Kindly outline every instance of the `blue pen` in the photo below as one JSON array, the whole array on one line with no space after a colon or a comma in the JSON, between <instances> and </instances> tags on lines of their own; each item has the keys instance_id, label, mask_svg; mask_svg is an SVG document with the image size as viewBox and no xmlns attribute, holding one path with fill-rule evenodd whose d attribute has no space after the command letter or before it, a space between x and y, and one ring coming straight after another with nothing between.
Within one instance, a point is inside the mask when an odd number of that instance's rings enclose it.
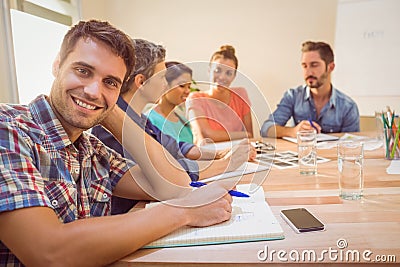
<instances>
[{"instance_id":1,"label":"blue pen","mask_svg":"<svg viewBox=\"0 0 400 267\"><path fill-rule=\"evenodd\" d=\"M240 197L250 197L250 196L244 193L238 191L232 190L230 190L229 193L231 196ZM196 181L192 181L190 184L190 186L195 187L201 187L207 185L207 184L202 182Z\"/></svg>"},{"instance_id":2,"label":"blue pen","mask_svg":"<svg viewBox=\"0 0 400 267\"><path fill-rule=\"evenodd\" d=\"M309 122L312 127L318 132L318 130L314 124L313 123L311 119L308 119Z\"/></svg>"}]
</instances>

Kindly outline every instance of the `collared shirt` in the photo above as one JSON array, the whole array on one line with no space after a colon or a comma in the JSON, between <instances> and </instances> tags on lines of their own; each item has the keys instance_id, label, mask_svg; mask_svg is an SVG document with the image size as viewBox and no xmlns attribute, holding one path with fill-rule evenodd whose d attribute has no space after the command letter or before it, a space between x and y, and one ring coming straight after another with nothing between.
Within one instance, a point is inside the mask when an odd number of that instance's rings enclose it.
<instances>
[{"instance_id":1,"label":"collared shirt","mask_svg":"<svg viewBox=\"0 0 400 267\"><path fill-rule=\"evenodd\" d=\"M327 104L322 109L318 117L309 86L303 85L295 89L289 89L284 95L276 110L270 115L268 120L265 121L261 129L261 135L265 137L267 136L268 129L275 124L282 126L285 126L289 119L293 118L295 125L296 125L302 121L311 119L320 125L322 129L322 133L355 132L360 131L359 114L357 104L349 97L332 86L332 91L331 96Z\"/></svg>"},{"instance_id":2,"label":"collared shirt","mask_svg":"<svg viewBox=\"0 0 400 267\"><path fill-rule=\"evenodd\" d=\"M88 133L84 132L75 143L71 143L70 139L48 103L45 96L41 95L28 105L0 105L0 212L10 211L22 208L42 206L52 208L61 222L66 223L76 220L90 217L110 215L112 191L126 171L134 165L132 161L125 159L119 154L103 145L97 138ZM0 240L0 265L17 265L21 264L4 244Z\"/></svg>"}]
</instances>

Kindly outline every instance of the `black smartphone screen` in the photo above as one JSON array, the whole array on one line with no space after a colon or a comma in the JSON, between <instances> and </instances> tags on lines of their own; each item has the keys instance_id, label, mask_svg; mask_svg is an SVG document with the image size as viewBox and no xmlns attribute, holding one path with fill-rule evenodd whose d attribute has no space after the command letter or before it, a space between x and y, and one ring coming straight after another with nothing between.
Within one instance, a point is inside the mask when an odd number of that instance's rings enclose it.
<instances>
[{"instance_id":1,"label":"black smartphone screen","mask_svg":"<svg viewBox=\"0 0 400 267\"><path fill-rule=\"evenodd\" d=\"M296 232L306 232L313 231L324 230L325 227L323 223L320 221L306 209L304 208L295 208L297 209L293 209L281 210L281 214L282 216Z\"/></svg>"}]
</instances>

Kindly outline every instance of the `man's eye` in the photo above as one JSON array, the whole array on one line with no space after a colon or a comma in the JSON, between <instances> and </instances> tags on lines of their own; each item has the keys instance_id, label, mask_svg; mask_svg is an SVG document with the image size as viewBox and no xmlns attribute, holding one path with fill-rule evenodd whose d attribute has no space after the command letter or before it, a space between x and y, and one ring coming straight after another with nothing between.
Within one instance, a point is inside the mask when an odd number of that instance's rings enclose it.
<instances>
[{"instance_id":1,"label":"man's eye","mask_svg":"<svg viewBox=\"0 0 400 267\"><path fill-rule=\"evenodd\" d=\"M76 68L76 71L83 75L88 75L89 72L85 69L83 68Z\"/></svg>"},{"instance_id":2,"label":"man's eye","mask_svg":"<svg viewBox=\"0 0 400 267\"><path fill-rule=\"evenodd\" d=\"M110 86L114 87L118 87L118 83L111 79L107 79L109 80L105 80L105 83Z\"/></svg>"}]
</instances>

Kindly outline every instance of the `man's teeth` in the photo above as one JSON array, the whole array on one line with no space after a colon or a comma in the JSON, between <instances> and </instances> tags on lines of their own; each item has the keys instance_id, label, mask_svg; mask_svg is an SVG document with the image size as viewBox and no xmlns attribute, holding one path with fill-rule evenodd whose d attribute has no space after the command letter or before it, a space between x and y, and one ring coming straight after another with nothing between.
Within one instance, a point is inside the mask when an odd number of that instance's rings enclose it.
<instances>
[{"instance_id":1,"label":"man's teeth","mask_svg":"<svg viewBox=\"0 0 400 267\"><path fill-rule=\"evenodd\" d=\"M96 107L85 103L81 101L76 99L75 101L78 105L87 109L94 110Z\"/></svg>"}]
</instances>

